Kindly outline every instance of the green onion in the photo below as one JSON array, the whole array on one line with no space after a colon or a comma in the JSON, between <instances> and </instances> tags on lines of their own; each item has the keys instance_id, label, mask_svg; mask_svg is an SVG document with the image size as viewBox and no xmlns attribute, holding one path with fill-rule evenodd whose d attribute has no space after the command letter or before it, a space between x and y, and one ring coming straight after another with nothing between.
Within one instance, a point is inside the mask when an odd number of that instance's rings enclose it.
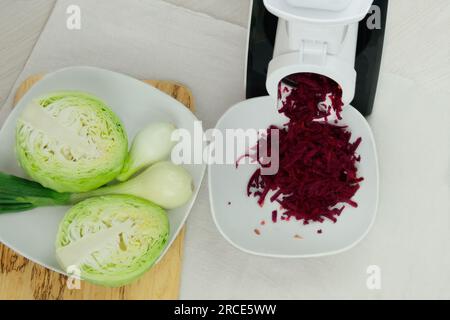
<instances>
[{"instance_id":1,"label":"green onion","mask_svg":"<svg viewBox=\"0 0 450 320\"><path fill-rule=\"evenodd\" d=\"M0 213L11 212L15 212L27 210L42 206L63 205L70 202L70 193L60 193L44 187L37 183L29 180L14 176L5 174L0 172Z\"/></svg>"},{"instance_id":2,"label":"green onion","mask_svg":"<svg viewBox=\"0 0 450 320\"><path fill-rule=\"evenodd\" d=\"M148 200L165 209L171 209L179 207L183 205L191 198L193 190L192 178L186 170L169 162L158 162L144 171L139 175L125 182L113 185L106 186L99 189L83 193L60 193L44 187L38 183L22 178L0 173L0 213L13 212L22 211L44 206L54 206L72 204L77 203L88 198L113 194L130 195Z\"/></svg>"}]
</instances>

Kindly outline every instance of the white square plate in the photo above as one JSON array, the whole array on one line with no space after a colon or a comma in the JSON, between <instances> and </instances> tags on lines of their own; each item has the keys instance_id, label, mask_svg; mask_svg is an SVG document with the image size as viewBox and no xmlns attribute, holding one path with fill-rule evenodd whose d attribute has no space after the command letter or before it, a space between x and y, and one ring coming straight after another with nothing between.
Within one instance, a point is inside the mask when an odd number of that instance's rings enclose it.
<instances>
[{"instance_id":1,"label":"white square plate","mask_svg":"<svg viewBox=\"0 0 450 320\"><path fill-rule=\"evenodd\" d=\"M147 84L125 75L101 69L90 67L70 67L47 75L29 90L13 110L0 132L0 171L24 177L24 173L20 168L15 157L14 147L15 141L15 126L18 116L26 105L35 97L51 92L62 90L77 90L90 93L102 99L120 117L126 128L130 143L137 132L149 123L162 121L171 122L179 128L187 129L192 135L194 131L194 123L198 120L189 109L173 98ZM44 207L25 212L0 215L0 241L23 256L52 270L63 273L55 258L55 239L58 226L68 207ZM170 233L169 242L160 258L165 254L181 229L191 209L199 190L205 169L205 165L186 165L185 168L192 174L195 190L192 199L183 207L168 211L170 226Z\"/></svg>"},{"instance_id":2,"label":"white square plate","mask_svg":"<svg viewBox=\"0 0 450 320\"><path fill-rule=\"evenodd\" d=\"M220 232L230 243L241 250L253 254L273 257L292 258L321 256L339 253L351 248L364 238L374 221L377 209L379 181L377 155L374 139L370 128L364 117L354 107L346 106L342 114L344 120L340 123L348 126L353 134L353 138L362 137L362 142L358 150L362 158L358 168L360 175L366 179L361 183L361 187L353 199L359 204L358 208L346 207L336 224L330 221L326 221L322 224L314 223L304 226L302 222L292 220L288 222L279 221L272 224L271 214L274 209L280 211L278 206L267 201L262 209L257 203L257 199L247 197L246 187L250 177L259 165L255 164L241 164L237 170L234 164L223 165L213 164L209 166L208 171L210 198L213 217ZM272 125L280 126L287 122L286 118L278 113L275 101L270 97L262 97L241 102L228 110L219 121L216 127L225 136L225 129L265 129ZM238 151L237 157L246 153L246 149ZM262 232L259 236L254 233L255 228ZM263 219L267 224L260 226ZM317 232L322 229L321 235ZM303 238L298 240L297 235Z\"/></svg>"}]
</instances>

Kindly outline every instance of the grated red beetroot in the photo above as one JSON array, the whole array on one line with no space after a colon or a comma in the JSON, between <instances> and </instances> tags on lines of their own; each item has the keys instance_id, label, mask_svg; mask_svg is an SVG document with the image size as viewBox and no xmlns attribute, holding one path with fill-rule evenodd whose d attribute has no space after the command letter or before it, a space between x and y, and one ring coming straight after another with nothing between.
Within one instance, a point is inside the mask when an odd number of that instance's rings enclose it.
<instances>
[{"instance_id":1,"label":"grated red beetroot","mask_svg":"<svg viewBox=\"0 0 450 320\"><path fill-rule=\"evenodd\" d=\"M282 102L282 106L279 112L289 117L289 122L283 128L272 126L267 129L267 135L259 140L257 146L251 150L259 150L259 145L263 143L270 148L271 129L279 129L280 163L278 173L270 176L261 174L261 169L257 169L250 179L247 188L248 196L255 196L258 200L258 205L263 206L269 192L273 191L270 201L279 203L281 207L281 220L288 221L293 218L306 224L310 222L323 222L326 218L336 222L347 204L357 208L357 203L351 200L359 188L363 178L358 177L356 164L362 159L355 154L361 142L361 137L351 144L352 135L345 126L334 125L327 122L328 118L334 112L341 121L342 101L342 91L339 85L329 78L317 74L305 73L293 75L289 78L299 85L291 91ZM332 102L328 105L323 105L327 98ZM257 153L246 157L259 158ZM276 222L276 211L271 220ZM279 93L281 98L282 91L280 83Z\"/></svg>"}]
</instances>

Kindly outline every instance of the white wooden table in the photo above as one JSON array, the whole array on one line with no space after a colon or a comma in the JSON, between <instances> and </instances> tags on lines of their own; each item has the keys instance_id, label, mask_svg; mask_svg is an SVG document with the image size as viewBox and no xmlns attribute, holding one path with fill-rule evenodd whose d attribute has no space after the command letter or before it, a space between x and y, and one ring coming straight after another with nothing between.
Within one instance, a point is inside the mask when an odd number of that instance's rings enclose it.
<instances>
[{"instance_id":1,"label":"white wooden table","mask_svg":"<svg viewBox=\"0 0 450 320\"><path fill-rule=\"evenodd\" d=\"M0 101L1 107L16 79L20 73L38 38L51 12L56 0L0 0ZM247 27L248 9L249 0L166 0L166 1L194 11L202 12L218 19L222 19L243 26Z\"/></svg>"},{"instance_id":2,"label":"white wooden table","mask_svg":"<svg viewBox=\"0 0 450 320\"><path fill-rule=\"evenodd\" d=\"M381 170L384 181L384 192L376 225L369 237L357 248L338 257L313 260L291 261L277 261L257 258L238 252L232 248L212 230L201 230L213 228L209 214L208 200L206 196L200 198L192 218L190 239L182 289L182 298L450 298L450 248L448 244L449 224L449 193L448 125L440 117L448 117L448 112L444 114L433 114L434 110L443 110L427 103L433 97L440 97L447 105L450 94L450 6L449 0L391 0L380 88L386 94L378 100L377 110L370 120L380 145ZM56 0L0 0L0 105L2 105L34 46ZM247 26L249 0L166 0L175 4L243 27ZM401 124L402 111L385 108L381 104L401 105L403 101L390 102L389 90L401 83L409 83L401 87L405 95L415 91L423 92L423 109L415 110L414 124ZM366 287L366 267L372 264L381 266L383 274L383 290L371 291ZM447 145L433 146L433 136L427 136L428 132L440 132L447 136ZM238 269L248 261L261 265L252 278L240 277L242 273L251 274L251 270ZM423 223L417 216L401 220L398 216L402 214L407 217L408 209L419 214L419 209L424 211ZM411 202L398 203L395 198L403 192L408 192ZM413 130L424 134L417 142L407 140ZM298 274L281 274L284 267L298 267ZM432 126L436 118L445 125L441 132ZM423 172L430 159L437 159L435 163L430 163L430 176ZM432 190L434 181L439 181L444 187L440 190ZM423 148L431 144L424 154L414 148L417 144ZM205 232L198 240L194 232ZM403 185L397 180L403 178L408 182ZM405 166L395 159L405 159ZM397 122L391 121L391 111ZM413 180L418 175L422 181ZM215 246L214 250L205 246ZM212 250L216 256L211 258Z\"/></svg>"}]
</instances>

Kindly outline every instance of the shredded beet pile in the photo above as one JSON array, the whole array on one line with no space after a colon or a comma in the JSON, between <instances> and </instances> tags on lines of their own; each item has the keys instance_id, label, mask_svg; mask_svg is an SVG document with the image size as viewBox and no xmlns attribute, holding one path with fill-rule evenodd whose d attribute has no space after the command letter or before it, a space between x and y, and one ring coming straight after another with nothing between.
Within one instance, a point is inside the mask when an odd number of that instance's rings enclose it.
<instances>
[{"instance_id":1,"label":"shredded beet pile","mask_svg":"<svg viewBox=\"0 0 450 320\"><path fill-rule=\"evenodd\" d=\"M271 126L267 131L267 135L259 140L257 146L251 150L259 150L260 143L270 147L271 129L279 129L280 162L278 174L272 175L261 175L261 169L256 170L249 181L247 189L248 196L255 196L258 200L259 205L263 206L269 193L271 202L278 202L281 206L282 221L294 218L307 224L312 221L317 222L322 222L327 218L335 222L344 209L346 204L357 208L357 203L351 200L359 188L363 178L358 177L357 164L361 159L355 154L361 142L361 137L351 144L351 134L345 126L339 126L337 120L332 124L327 122L329 115L336 114L337 119L341 119L342 104L342 91L338 84L329 78L316 74L304 73L291 76L290 80L298 84L287 95L282 101L282 106L279 112L289 117L289 122L282 128ZM247 156L257 159L260 155L256 154ZM279 95L284 94L280 84ZM258 159L260 166L264 165ZM276 216L271 220L276 221Z\"/></svg>"}]
</instances>

